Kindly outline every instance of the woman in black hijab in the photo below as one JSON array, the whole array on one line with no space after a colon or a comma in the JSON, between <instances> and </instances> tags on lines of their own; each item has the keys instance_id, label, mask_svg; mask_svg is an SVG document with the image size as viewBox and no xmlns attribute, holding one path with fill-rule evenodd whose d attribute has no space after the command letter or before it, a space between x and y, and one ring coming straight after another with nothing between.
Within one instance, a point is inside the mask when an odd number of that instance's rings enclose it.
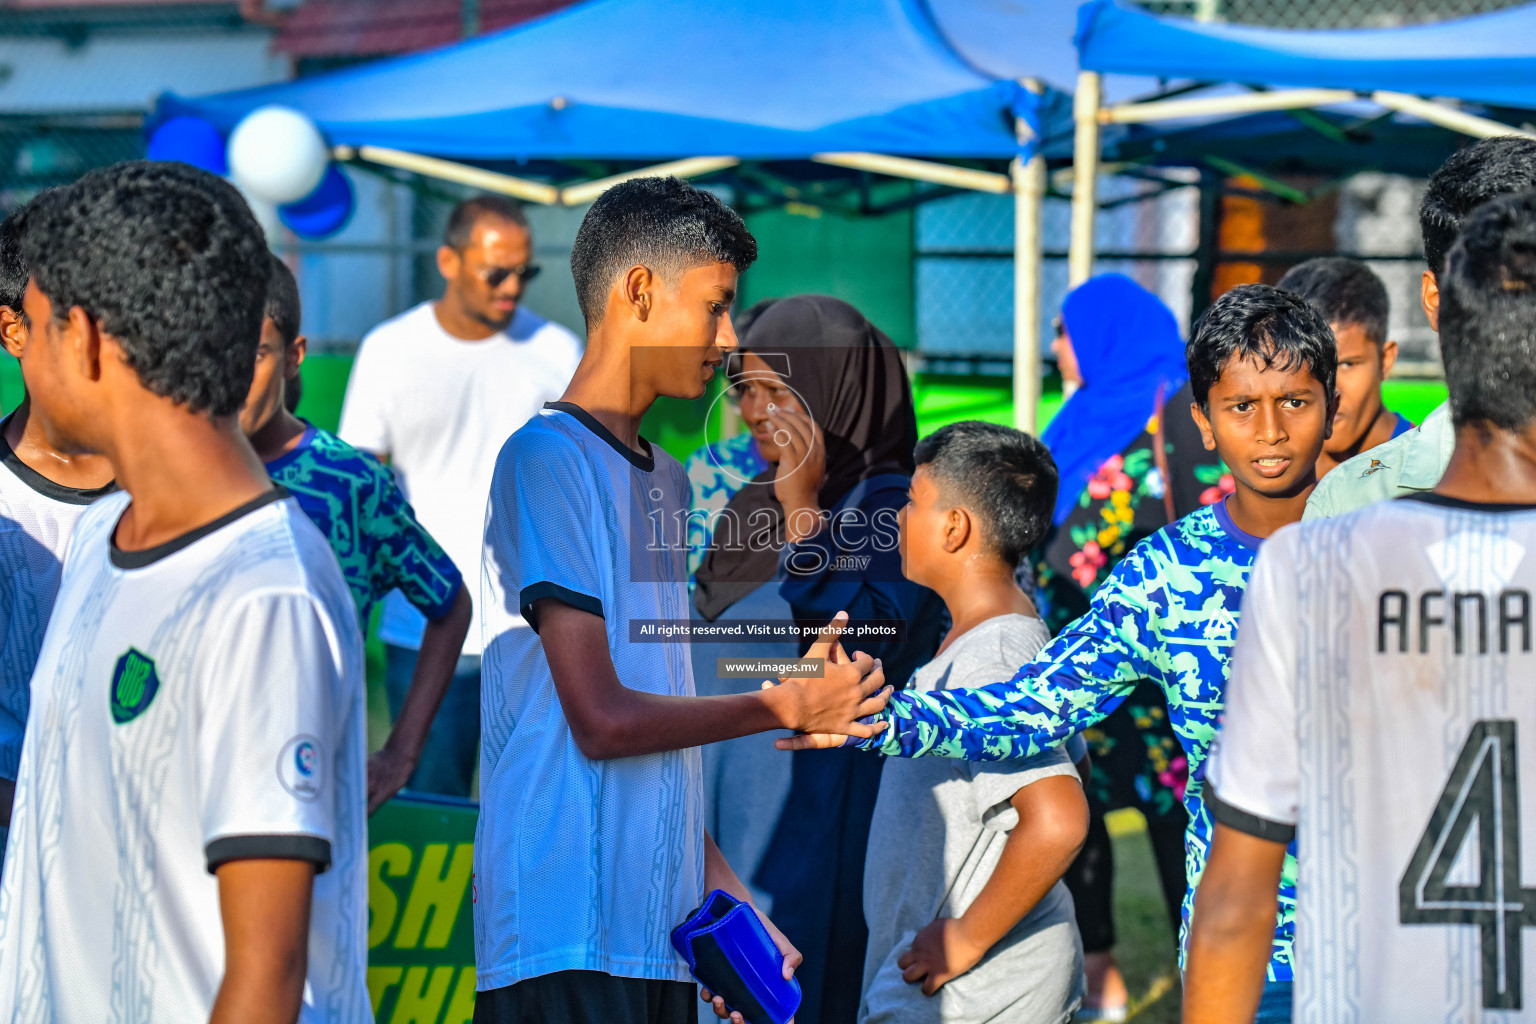
<instances>
[{"instance_id":1,"label":"woman in black hijab","mask_svg":"<svg viewBox=\"0 0 1536 1024\"><path fill-rule=\"evenodd\" d=\"M713 622L794 621L805 627L819 627L844 610L852 623L889 622L902 631L888 640L849 640L844 646L882 659L888 683L902 687L915 668L931 658L942 634L942 605L935 595L902 577L896 515L906 501L917 431L909 383L897 348L851 305L826 296L799 296L775 302L750 325L729 368L744 419L769 467L736 493L714 525L712 544L696 573L695 606L699 617ZM778 753L767 735L704 747L707 827L724 855L754 892L754 898L806 957L797 975L805 993L797 1022L836 1024L856 1018L862 979L866 933L862 912L862 877L869 823L878 787L880 760L841 750ZM731 693L762 685L761 680L721 679L716 662L722 657L797 657L810 643L806 641L693 643L695 685L700 694Z\"/></svg>"}]
</instances>

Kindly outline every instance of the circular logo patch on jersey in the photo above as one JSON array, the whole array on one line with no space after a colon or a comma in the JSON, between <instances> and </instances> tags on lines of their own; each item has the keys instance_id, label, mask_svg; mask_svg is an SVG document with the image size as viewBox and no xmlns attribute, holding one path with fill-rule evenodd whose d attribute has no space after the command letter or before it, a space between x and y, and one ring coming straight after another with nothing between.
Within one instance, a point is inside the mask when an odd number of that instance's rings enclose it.
<instances>
[{"instance_id":1,"label":"circular logo patch on jersey","mask_svg":"<svg viewBox=\"0 0 1536 1024\"><path fill-rule=\"evenodd\" d=\"M278 760L277 768L278 778L285 789L300 800L312 801L318 798L323 784L323 767L322 748L319 739L308 735L301 735L293 738L284 746Z\"/></svg>"},{"instance_id":2,"label":"circular logo patch on jersey","mask_svg":"<svg viewBox=\"0 0 1536 1024\"><path fill-rule=\"evenodd\" d=\"M130 648L116 661L109 693L109 701L112 718L116 724L124 724L138 717L148 709L157 694L160 683L154 662L151 658L134 648Z\"/></svg>"}]
</instances>

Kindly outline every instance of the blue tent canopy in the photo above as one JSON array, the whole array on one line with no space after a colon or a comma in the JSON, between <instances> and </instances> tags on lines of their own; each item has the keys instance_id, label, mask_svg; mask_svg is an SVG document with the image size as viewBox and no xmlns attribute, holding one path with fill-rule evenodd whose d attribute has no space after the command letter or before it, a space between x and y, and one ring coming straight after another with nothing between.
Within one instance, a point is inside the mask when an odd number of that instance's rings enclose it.
<instances>
[{"instance_id":1,"label":"blue tent canopy","mask_svg":"<svg viewBox=\"0 0 1536 1024\"><path fill-rule=\"evenodd\" d=\"M1081 9L1077 37L1080 65L1087 70L1211 81L1345 89L1365 93L1382 90L1524 108L1536 107L1536 3L1447 22L1397 28L1300 31L1198 23L1154 16L1115 0L1093 0Z\"/></svg>"},{"instance_id":2,"label":"blue tent canopy","mask_svg":"<svg viewBox=\"0 0 1536 1024\"><path fill-rule=\"evenodd\" d=\"M707 154L763 159L802 158L818 152L857 151L953 158L1009 158L1018 153L1014 117L1034 118L1038 99L1012 81L999 81L971 65L948 44L918 0L779 0L591 0L545 18L465 43L274 86L199 98L163 97L156 117L198 115L227 130L249 111L267 104L291 105L313 117L332 144L380 146L467 160L611 159L648 160Z\"/></svg>"}]
</instances>

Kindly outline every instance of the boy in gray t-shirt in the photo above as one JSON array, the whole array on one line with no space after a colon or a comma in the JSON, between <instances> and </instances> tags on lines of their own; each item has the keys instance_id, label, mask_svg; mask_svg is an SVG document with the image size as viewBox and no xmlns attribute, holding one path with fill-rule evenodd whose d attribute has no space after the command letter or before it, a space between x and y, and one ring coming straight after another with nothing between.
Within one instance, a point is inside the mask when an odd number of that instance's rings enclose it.
<instances>
[{"instance_id":1,"label":"boy in gray t-shirt","mask_svg":"<svg viewBox=\"0 0 1536 1024\"><path fill-rule=\"evenodd\" d=\"M864 909L869 929L860 1022L1066 1022L1082 996L1082 952L1070 896L1060 879L1087 835L1088 808L1073 761L1082 757L1082 741L1076 737L1067 745L1021 761L968 762L945 759L892 759L885 764L869 838L864 885ZM979 686L1010 679L1050 637L1014 579L1015 566L1049 529L1057 482L1055 467L1043 445L1024 433L991 424L966 422L943 428L919 442L908 504L900 517L904 575L936 591L945 600L953 625L935 659L914 674L911 685L921 690Z\"/></svg>"}]
</instances>

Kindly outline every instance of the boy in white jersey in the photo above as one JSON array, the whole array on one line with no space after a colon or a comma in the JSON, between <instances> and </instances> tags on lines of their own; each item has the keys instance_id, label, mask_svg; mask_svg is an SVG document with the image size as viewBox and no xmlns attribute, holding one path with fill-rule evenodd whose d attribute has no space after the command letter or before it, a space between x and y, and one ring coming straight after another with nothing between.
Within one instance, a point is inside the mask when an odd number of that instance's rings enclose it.
<instances>
[{"instance_id":1,"label":"boy in white jersey","mask_svg":"<svg viewBox=\"0 0 1536 1024\"><path fill-rule=\"evenodd\" d=\"M1433 491L1281 531L1262 550L1253 571L1234 657L1225 722L1206 777L1217 830L1194 914L1184 1020L1199 1023L1250 1019L1257 1001L1284 844L1299 832L1296 1021L1521 1020L1536 956L1524 930L1536 925L1536 890L1523 844L1519 779L1536 769L1536 658L1532 646L1532 595L1536 585L1536 193L1495 199L1469 216L1440 281L1441 342L1456 438L1450 465Z\"/></svg>"},{"instance_id":2,"label":"boy in white jersey","mask_svg":"<svg viewBox=\"0 0 1536 1024\"><path fill-rule=\"evenodd\" d=\"M737 215L711 195L675 179L639 178L613 187L590 208L573 245L572 270L589 333L584 356L564 396L511 436L498 457L487 515L482 581L485 651L482 680L482 800L475 847L475 927L478 1024L560 1021L575 1024L685 1024L698 1012L687 968L668 938L713 888L752 899L704 830L701 744L779 728L804 729L808 722L832 722L873 735L854 720L884 705L882 672L867 655L826 665L824 679L794 679L756 693L696 698L685 637L650 643L641 633L646 620L687 623L690 606L683 539L653 541L653 524L681 523L688 508L689 485L681 464L639 436L640 420L658 396L698 399L735 339L728 313L740 273L756 258L756 244ZM789 977L800 954L770 925ZM525 622L538 631L539 644L528 648L519 638ZM811 649L813 658L833 654L829 639Z\"/></svg>"},{"instance_id":3,"label":"boy in white jersey","mask_svg":"<svg viewBox=\"0 0 1536 1024\"><path fill-rule=\"evenodd\" d=\"M93 501L113 490L111 465L98 455L71 456L50 446L37 421L31 415L31 400L25 394L20 405L0 423L0 578L5 582L0 589L0 847L3 851L30 697L30 682L57 589L65 549L79 516ZM16 213L0 224L0 344L20 363L24 384L29 377L28 324L22 302L28 275L15 232Z\"/></svg>"},{"instance_id":4,"label":"boy in white jersey","mask_svg":"<svg viewBox=\"0 0 1536 1024\"><path fill-rule=\"evenodd\" d=\"M82 516L69 547L53 615L37 665L0 899L0 1017L14 1021L368 1021L365 974L364 740L361 638L351 597L325 540L286 492L273 486L239 428L236 414L251 384L268 275L268 257L261 229L233 186L184 164L138 162L100 169L36 200L17 225L31 277L25 294L32 411L50 444L64 452L105 456L124 492L100 500Z\"/></svg>"}]
</instances>

